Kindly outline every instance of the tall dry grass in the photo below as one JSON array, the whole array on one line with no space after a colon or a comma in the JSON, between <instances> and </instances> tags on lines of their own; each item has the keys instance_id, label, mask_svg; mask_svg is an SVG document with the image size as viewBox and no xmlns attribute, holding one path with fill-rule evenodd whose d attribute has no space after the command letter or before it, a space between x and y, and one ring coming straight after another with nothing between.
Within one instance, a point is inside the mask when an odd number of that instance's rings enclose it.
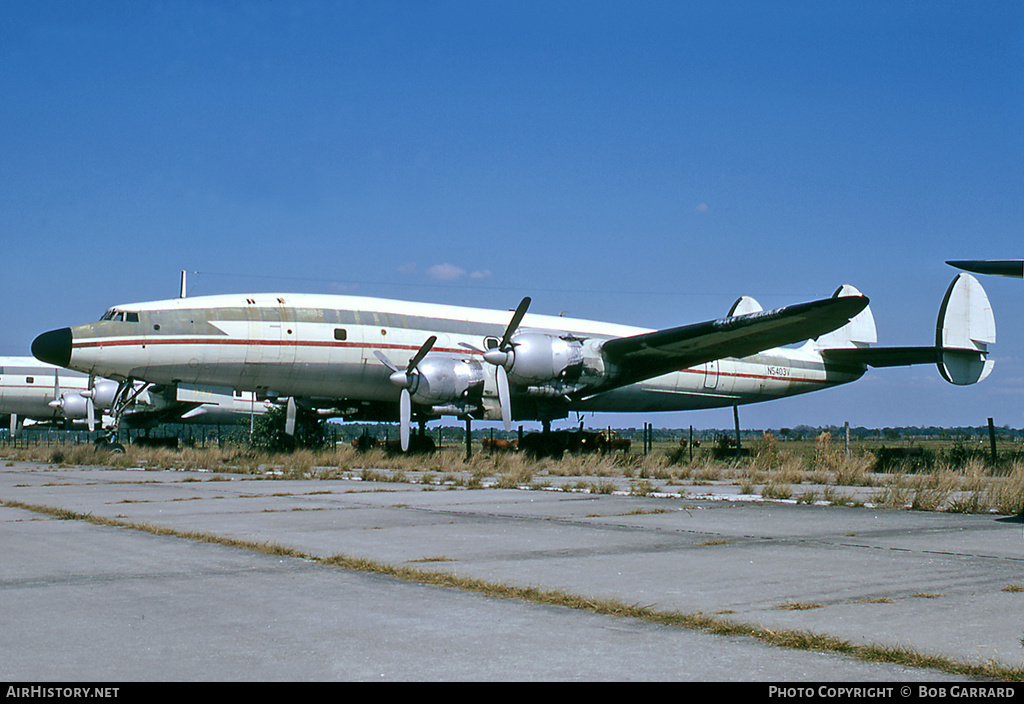
<instances>
[{"instance_id":1,"label":"tall dry grass","mask_svg":"<svg viewBox=\"0 0 1024 704\"><path fill-rule=\"evenodd\" d=\"M1015 462L1012 466L1008 475L999 477L985 488L986 496L986 503L994 508L997 513L1007 515L1024 515L1024 462Z\"/></svg>"},{"instance_id":2,"label":"tall dry grass","mask_svg":"<svg viewBox=\"0 0 1024 704\"><path fill-rule=\"evenodd\" d=\"M811 456L802 456L782 448L767 432L748 462L716 461L707 452L682 462L679 451L654 451L647 454L622 453L566 455L560 459L535 459L521 453L476 451L467 461L463 448L446 448L429 455L395 455L380 450L358 451L346 444L318 452L303 450L288 454L267 454L239 446L196 448L174 450L131 446L121 455L87 444L24 448L0 448L0 459L43 462L59 466L97 466L159 470L199 470L274 478L317 479L356 477L427 484L456 482L464 486L521 487L543 485L559 479L578 478L577 486L610 488L609 480L620 478L655 490L660 482L675 485L721 483L738 484L746 494L759 485L765 497L821 496L832 502L848 502L852 489L875 488L870 501L881 507L970 512L994 512L1008 516L1024 512L1024 463L1018 462L999 471L976 459L957 467L939 465L928 471L873 472L870 455L845 456L825 432L816 441ZM801 484L816 485L801 493L792 489Z\"/></svg>"}]
</instances>

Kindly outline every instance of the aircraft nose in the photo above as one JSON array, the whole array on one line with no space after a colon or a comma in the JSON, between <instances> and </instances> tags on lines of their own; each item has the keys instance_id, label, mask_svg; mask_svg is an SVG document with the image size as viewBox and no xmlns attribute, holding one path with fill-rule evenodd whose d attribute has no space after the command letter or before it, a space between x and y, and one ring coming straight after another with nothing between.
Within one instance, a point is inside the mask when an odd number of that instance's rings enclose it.
<instances>
[{"instance_id":1,"label":"aircraft nose","mask_svg":"<svg viewBox=\"0 0 1024 704\"><path fill-rule=\"evenodd\" d=\"M66 367L70 363L72 339L72 333L70 328L63 328L41 334L33 342L31 348L32 354L41 361L59 366Z\"/></svg>"}]
</instances>

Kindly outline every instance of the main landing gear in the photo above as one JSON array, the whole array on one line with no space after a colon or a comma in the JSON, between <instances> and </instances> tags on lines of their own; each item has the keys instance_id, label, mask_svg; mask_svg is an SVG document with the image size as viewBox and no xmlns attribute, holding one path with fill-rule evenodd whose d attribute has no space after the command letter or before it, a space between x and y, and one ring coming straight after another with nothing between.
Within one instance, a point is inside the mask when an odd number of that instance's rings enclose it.
<instances>
[{"instance_id":1,"label":"main landing gear","mask_svg":"<svg viewBox=\"0 0 1024 704\"><path fill-rule=\"evenodd\" d=\"M110 425L103 428L103 434L93 442L98 449L106 449L115 454L121 454L125 453L125 446L117 441L121 419L126 409L132 405L142 392L146 390L150 385L142 382L137 383L133 378L128 378L120 382L109 411L112 421Z\"/></svg>"}]
</instances>

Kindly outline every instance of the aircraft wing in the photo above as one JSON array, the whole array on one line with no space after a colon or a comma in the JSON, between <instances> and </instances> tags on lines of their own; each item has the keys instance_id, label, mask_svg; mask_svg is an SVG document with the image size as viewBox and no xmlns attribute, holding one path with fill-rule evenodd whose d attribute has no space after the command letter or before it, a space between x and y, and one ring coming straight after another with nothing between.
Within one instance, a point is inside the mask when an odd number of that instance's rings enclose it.
<instances>
[{"instance_id":1,"label":"aircraft wing","mask_svg":"<svg viewBox=\"0 0 1024 704\"><path fill-rule=\"evenodd\" d=\"M603 387L601 391L651 378L713 360L730 357L741 358L769 349L814 338L843 326L869 304L863 295L837 297L668 329L609 340L602 345L603 358L614 368L610 385Z\"/></svg>"},{"instance_id":2,"label":"aircraft wing","mask_svg":"<svg viewBox=\"0 0 1024 704\"><path fill-rule=\"evenodd\" d=\"M137 428L153 427L163 423L181 423L186 422L191 418L189 414L202 407L198 404L176 404L172 406L165 406L158 409L144 408L132 408L125 411L123 421L128 427Z\"/></svg>"},{"instance_id":3,"label":"aircraft wing","mask_svg":"<svg viewBox=\"0 0 1024 704\"><path fill-rule=\"evenodd\" d=\"M958 261L947 261L946 263L957 268L976 273L1002 276L1020 278L1024 278L1024 260L960 260Z\"/></svg>"}]
</instances>

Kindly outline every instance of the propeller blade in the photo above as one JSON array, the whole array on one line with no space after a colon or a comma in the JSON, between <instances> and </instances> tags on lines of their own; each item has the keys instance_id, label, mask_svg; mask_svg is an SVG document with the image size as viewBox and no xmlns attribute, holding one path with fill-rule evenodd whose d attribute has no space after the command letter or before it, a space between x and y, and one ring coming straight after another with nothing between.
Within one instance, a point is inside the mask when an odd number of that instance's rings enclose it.
<instances>
[{"instance_id":1,"label":"propeller blade","mask_svg":"<svg viewBox=\"0 0 1024 704\"><path fill-rule=\"evenodd\" d=\"M80 394L86 398L86 410L87 428L90 433L95 430L95 377L90 374L88 381L88 389Z\"/></svg>"},{"instance_id":2,"label":"propeller blade","mask_svg":"<svg viewBox=\"0 0 1024 704\"><path fill-rule=\"evenodd\" d=\"M294 436L295 432L296 418L296 406L294 397L289 397L287 402L286 411L285 433L290 436Z\"/></svg>"},{"instance_id":3,"label":"propeller blade","mask_svg":"<svg viewBox=\"0 0 1024 704\"><path fill-rule=\"evenodd\" d=\"M63 408L63 400L61 394L59 385L58 370L54 369L54 380L53 399L46 404L55 410Z\"/></svg>"},{"instance_id":4,"label":"propeller blade","mask_svg":"<svg viewBox=\"0 0 1024 704\"><path fill-rule=\"evenodd\" d=\"M506 350L509 346L511 338L519 326L531 302L531 297L524 297L516 309L499 345L499 349Z\"/></svg>"},{"instance_id":5,"label":"propeller blade","mask_svg":"<svg viewBox=\"0 0 1024 704\"><path fill-rule=\"evenodd\" d=\"M399 367L395 365L379 350L374 350L375 356L387 367L394 373L400 371Z\"/></svg>"},{"instance_id":6,"label":"propeller blade","mask_svg":"<svg viewBox=\"0 0 1024 704\"><path fill-rule=\"evenodd\" d=\"M412 373L426 355L431 350L437 339L436 336L430 336L419 349L414 357L409 362L406 372L408 374Z\"/></svg>"},{"instance_id":7,"label":"propeller blade","mask_svg":"<svg viewBox=\"0 0 1024 704\"><path fill-rule=\"evenodd\" d=\"M502 366L498 366L496 371L497 373L497 385L501 414L506 432L511 431L511 413L509 384L506 369Z\"/></svg>"},{"instance_id":8,"label":"propeller blade","mask_svg":"<svg viewBox=\"0 0 1024 704\"><path fill-rule=\"evenodd\" d=\"M403 452L407 451L409 447L411 416L411 396L408 388L403 388L401 392L400 403L400 433L401 447Z\"/></svg>"}]
</instances>

